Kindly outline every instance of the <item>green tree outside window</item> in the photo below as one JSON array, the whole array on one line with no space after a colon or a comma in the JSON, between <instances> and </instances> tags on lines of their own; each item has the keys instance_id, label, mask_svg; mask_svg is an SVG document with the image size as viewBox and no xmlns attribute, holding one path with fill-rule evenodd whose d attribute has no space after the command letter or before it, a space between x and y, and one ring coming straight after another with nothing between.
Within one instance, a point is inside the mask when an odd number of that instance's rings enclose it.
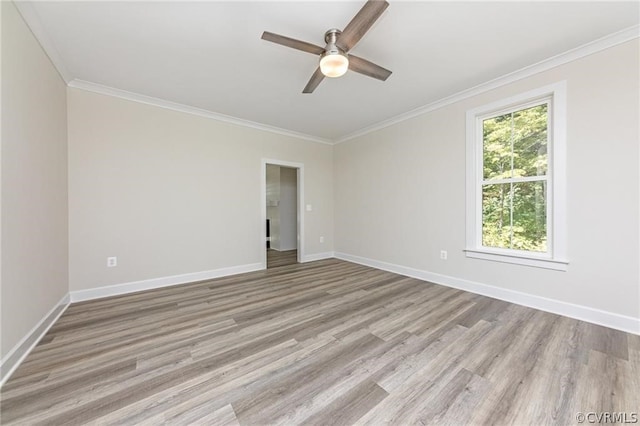
<instances>
[{"instance_id":1,"label":"green tree outside window","mask_svg":"<svg viewBox=\"0 0 640 426\"><path fill-rule=\"evenodd\" d=\"M483 170L482 193L482 246L490 247L539 252L547 252L547 220L548 126L548 104L539 105L483 120Z\"/></svg>"}]
</instances>

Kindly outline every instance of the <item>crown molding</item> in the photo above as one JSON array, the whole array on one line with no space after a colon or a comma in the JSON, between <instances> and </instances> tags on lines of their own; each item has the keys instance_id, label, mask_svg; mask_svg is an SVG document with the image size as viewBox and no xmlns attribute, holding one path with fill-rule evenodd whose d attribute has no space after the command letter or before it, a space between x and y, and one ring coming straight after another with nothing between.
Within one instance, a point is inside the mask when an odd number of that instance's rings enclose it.
<instances>
[{"instance_id":1,"label":"crown molding","mask_svg":"<svg viewBox=\"0 0 640 426\"><path fill-rule=\"evenodd\" d=\"M371 133L404 121L433 111L463 100L511 83L576 60L640 37L640 26L636 25L593 41L521 69L433 102L367 127L361 129L335 140L334 145Z\"/></svg>"},{"instance_id":2,"label":"crown molding","mask_svg":"<svg viewBox=\"0 0 640 426\"><path fill-rule=\"evenodd\" d=\"M71 87L137 102L160 107L242 126L319 143L332 145L335 141L303 133L264 124L234 117L190 106L114 88L82 80L76 79L66 67L57 49L45 30L39 17L31 2L25 1L14 1L15 5L23 19L66 84Z\"/></svg>"},{"instance_id":3,"label":"crown molding","mask_svg":"<svg viewBox=\"0 0 640 426\"><path fill-rule=\"evenodd\" d=\"M31 2L23 1L14 1L13 3L27 25L35 37L61 77L67 85L73 78L72 75L65 66L53 42L45 31L40 19Z\"/></svg>"},{"instance_id":4,"label":"crown molding","mask_svg":"<svg viewBox=\"0 0 640 426\"><path fill-rule=\"evenodd\" d=\"M99 84L77 79L72 79L67 86L74 88L119 98L127 100L181 112L251 128L296 138L318 143L332 145L333 141L307 134L264 124L234 117L178 103L123 90Z\"/></svg>"},{"instance_id":5,"label":"crown molding","mask_svg":"<svg viewBox=\"0 0 640 426\"><path fill-rule=\"evenodd\" d=\"M64 64L54 44L42 26L40 18L30 2L24 1L13 2L21 15L64 81L71 87L182 112L220 121L323 144L334 145L377 131L409 119L428 113L446 106L545 71L620 44L640 37L640 25L624 29L521 69L414 109L391 118L360 129L341 137L329 139L226 115L161 99L122 90L74 78Z\"/></svg>"}]
</instances>

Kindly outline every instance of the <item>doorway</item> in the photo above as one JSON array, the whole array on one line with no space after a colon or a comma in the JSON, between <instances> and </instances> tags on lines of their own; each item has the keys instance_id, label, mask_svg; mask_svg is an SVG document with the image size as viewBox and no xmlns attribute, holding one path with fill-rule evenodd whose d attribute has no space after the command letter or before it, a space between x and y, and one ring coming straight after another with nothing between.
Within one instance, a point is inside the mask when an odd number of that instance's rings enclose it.
<instances>
[{"instance_id":1,"label":"doorway","mask_svg":"<svg viewBox=\"0 0 640 426\"><path fill-rule=\"evenodd\" d=\"M261 249L264 253L263 260L263 266L269 269L298 263L302 260L303 210L303 164L274 160L263 160L262 175L262 188L263 222L261 238Z\"/></svg>"}]
</instances>

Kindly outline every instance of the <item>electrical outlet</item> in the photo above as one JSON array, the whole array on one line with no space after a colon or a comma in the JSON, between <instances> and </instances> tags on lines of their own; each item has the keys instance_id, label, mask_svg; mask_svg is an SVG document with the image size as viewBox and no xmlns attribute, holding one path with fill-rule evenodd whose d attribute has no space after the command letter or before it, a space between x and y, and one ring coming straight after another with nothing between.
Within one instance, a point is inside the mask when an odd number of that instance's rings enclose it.
<instances>
[{"instance_id":1,"label":"electrical outlet","mask_svg":"<svg viewBox=\"0 0 640 426\"><path fill-rule=\"evenodd\" d=\"M440 259L443 260L447 260L447 251L443 250L441 250L440 253Z\"/></svg>"},{"instance_id":2,"label":"electrical outlet","mask_svg":"<svg viewBox=\"0 0 640 426\"><path fill-rule=\"evenodd\" d=\"M117 257L108 257L107 260L107 267L116 267L117 265Z\"/></svg>"},{"instance_id":3,"label":"electrical outlet","mask_svg":"<svg viewBox=\"0 0 640 426\"><path fill-rule=\"evenodd\" d=\"M319 241L320 243L324 243L324 236L320 236Z\"/></svg>"}]
</instances>

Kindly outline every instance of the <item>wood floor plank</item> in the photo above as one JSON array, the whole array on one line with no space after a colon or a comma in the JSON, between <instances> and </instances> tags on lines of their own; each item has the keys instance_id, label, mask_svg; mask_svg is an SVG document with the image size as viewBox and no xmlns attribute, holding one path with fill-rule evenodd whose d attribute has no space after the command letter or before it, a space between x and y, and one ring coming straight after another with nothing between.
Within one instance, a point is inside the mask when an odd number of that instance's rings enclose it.
<instances>
[{"instance_id":1,"label":"wood floor plank","mask_svg":"<svg viewBox=\"0 0 640 426\"><path fill-rule=\"evenodd\" d=\"M72 304L47 333L0 391L0 423L11 425L54 424L126 425L187 424L250 425L277 424L454 424L573 424L577 412L637 412L640 404L640 336L634 335L339 260L329 259L302 264L293 263L250 273Z\"/></svg>"},{"instance_id":2,"label":"wood floor plank","mask_svg":"<svg viewBox=\"0 0 640 426\"><path fill-rule=\"evenodd\" d=\"M346 394L331 402L322 410L304 420L301 424L308 425L325 425L330 424L336 426L345 426L353 424L358 419L381 401L388 396L387 392L374 382L370 380L365 380Z\"/></svg>"},{"instance_id":3,"label":"wood floor plank","mask_svg":"<svg viewBox=\"0 0 640 426\"><path fill-rule=\"evenodd\" d=\"M267 268L272 268L285 266L295 264L297 263L297 250L292 250L280 251L272 249L267 249Z\"/></svg>"}]
</instances>

